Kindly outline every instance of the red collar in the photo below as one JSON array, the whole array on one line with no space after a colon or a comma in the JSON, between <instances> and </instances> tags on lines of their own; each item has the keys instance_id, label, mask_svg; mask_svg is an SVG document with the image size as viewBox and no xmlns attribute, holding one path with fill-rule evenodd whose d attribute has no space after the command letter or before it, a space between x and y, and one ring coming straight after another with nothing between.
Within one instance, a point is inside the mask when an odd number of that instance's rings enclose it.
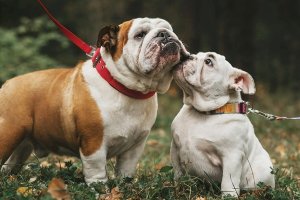
<instances>
[{"instance_id":1,"label":"red collar","mask_svg":"<svg viewBox=\"0 0 300 200\"><path fill-rule=\"evenodd\" d=\"M149 92L144 94L144 93L130 89L126 87L122 84L113 78L111 74L107 68L105 63L101 56L100 52L100 48L98 48L95 52L92 58L93 66L97 68L96 69L102 78L108 82L111 86L123 94L129 97L137 99L147 99L153 96L156 93L153 91Z\"/></svg>"}]
</instances>

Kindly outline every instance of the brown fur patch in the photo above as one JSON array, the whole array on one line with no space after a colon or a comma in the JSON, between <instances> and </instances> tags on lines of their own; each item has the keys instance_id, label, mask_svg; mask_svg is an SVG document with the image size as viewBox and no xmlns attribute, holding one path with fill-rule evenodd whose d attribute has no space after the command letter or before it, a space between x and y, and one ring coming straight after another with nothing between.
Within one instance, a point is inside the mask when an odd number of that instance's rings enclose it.
<instances>
[{"instance_id":1,"label":"brown fur patch","mask_svg":"<svg viewBox=\"0 0 300 200\"><path fill-rule=\"evenodd\" d=\"M115 53L116 49L117 40L118 38L118 34L120 27L115 25L109 25L111 26L106 26L104 27L99 31L97 43L97 47L101 47L101 46L105 47L106 51L110 52L111 54Z\"/></svg>"},{"instance_id":2,"label":"brown fur patch","mask_svg":"<svg viewBox=\"0 0 300 200\"><path fill-rule=\"evenodd\" d=\"M128 40L128 34L129 30L132 25L133 20L129 20L131 21L127 21L119 25L120 29L118 33L117 47L116 51L113 55L113 59L114 61L118 60L121 56L123 52L123 48L126 44Z\"/></svg>"},{"instance_id":3,"label":"brown fur patch","mask_svg":"<svg viewBox=\"0 0 300 200\"><path fill-rule=\"evenodd\" d=\"M0 91L0 147L0 160L5 161L21 141L26 137L30 138L41 146L54 152L59 153L59 148L63 148L75 154L79 155L79 147L85 156L93 154L101 146L103 138L103 125L99 110L87 87L87 85L82 76L82 63L76 67L71 69L52 69L35 72L16 77L8 81L3 86Z\"/></svg>"},{"instance_id":4,"label":"brown fur patch","mask_svg":"<svg viewBox=\"0 0 300 200\"><path fill-rule=\"evenodd\" d=\"M30 93L27 89L29 84L23 80L22 75L21 77L17 77L7 81L0 90L0 153L0 160L2 160L2 164L7 160L14 150L21 142L26 136L26 134L32 127L31 108L34 102L33 100L25 97L34 95L34 93ZM32 82L33 79L29 80Z\"/></svg>"},{"instance_id":5,"label":"brown fur patch","mask_svg":"<svg viewBox=\"0 0 300 200\"><path fill-rule=\"evenodd\" d=\"M74 86L77 93L74 96L74 112L75 114L77 131L79 135L81 152L82 152L84 156L88 156L92 154L99 149L103 141L103 136L104 132L103 123L98 107L95 101L91 96L83 77L82 78L82 74L78 74L76 78L76 82Z\"/></svg>"}]
</instances>

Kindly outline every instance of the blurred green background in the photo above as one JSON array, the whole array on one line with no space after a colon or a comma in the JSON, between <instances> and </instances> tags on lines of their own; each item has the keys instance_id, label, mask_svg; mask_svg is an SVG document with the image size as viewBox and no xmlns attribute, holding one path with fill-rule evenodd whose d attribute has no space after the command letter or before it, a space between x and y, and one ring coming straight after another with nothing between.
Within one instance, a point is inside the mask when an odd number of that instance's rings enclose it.
<instances>
[{"instance_id":1,"label":"blurred green background","mask_svg":"<svg viewBox=\"0 0 300 200\"><path fill-rule=\"evenodd\" d=\"M119 24L126 20L136 17L160 17L169 21L180 38L191 52L195 53L199 51L215 51L226 56L227 60L237 67L244 69L254 76L256 81L264 84L269 90L276 91L280 89L296 91L300 90L299 80L300 76L300 38L300 2L296 0L276 0L272 1L246 0L163 0L144 1L140 0L88 0L43 0L54 15L64 24L90 44L95 44L98 31L104 26L110 24ZM68 43L46 17L36 0L16 0L12 1L0 0L0 78L1 82L16 74L56 65L74 66L79 59L86 59L85 55L72 44ZM299 92L294 92L299 96Z\"/></svg>"},{"instance_id":2,"label":"blurred green background","mask_svg":"<svg viewBox=\"0 0 300 200\"><path fill-rule=\"evenodd\" d=\"M96 44L98 31L104 26L111 24L119 24L126 20L137 17L159 17L168 20L172 25L175 32L184 43L190 52L195 53L199 51L214 51L226 56L227 60L234 66L249 72L254 77L257 87L257 94L253 97L244 98L253 102L255 107L271 113L291 116L300 115L300 38L300 0L275 0L271 1L245 0L156 0L149 1L135 0L63 0L44 0L45 3L54 15L65 25L76 34L90 44ZM78 61L87 59L84 53L65 38L45 15L36 0L0 0L0 85L6 80L14 76L35 70L63 66L73 67ZM270 122L256 116L250 116L256 130L257 135L271 155L274 164L279 167L285 168L296 175L299 181L300 141L299 137L300 123L295 121ZM159 167L169 163L168 155L170 140L169 128L172 120L182 105L182 95L180 90L173 84L167 94L159 96L159 111L157 120L149 139L141 165L148 166L155 160L155 165Z\"/></svg>"}]
</instances>

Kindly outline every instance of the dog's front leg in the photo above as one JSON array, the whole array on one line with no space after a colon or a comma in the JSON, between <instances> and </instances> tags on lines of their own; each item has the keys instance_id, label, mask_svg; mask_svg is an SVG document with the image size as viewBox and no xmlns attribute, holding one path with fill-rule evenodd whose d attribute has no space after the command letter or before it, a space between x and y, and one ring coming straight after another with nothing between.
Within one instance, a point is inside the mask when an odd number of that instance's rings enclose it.
<instances>
[{"instance_id":1,"label":"dog's front leg","mask_svg":"<svg viewBox=\"0 0 300 200\"><path fill-rule=\"evenodd\" d=\"M122 177L131 177L134 175L138 161L142 154L144 149L146 140L148 135L150 131L144 131L144 132L140 134L140 138L138 140L130 149L123 153L117 156L116 163L116 175Z\"/></svg>"},{"instance_id":2,"label":"dog's front leg","mask_svg":"<svg viewBox=\"0 0 300 200\"><path fill-rule=\"evenodd\" d=\"M88 185L95 182L105 182L107 181L106 168L106 161L107 153L106 148L105 146L101 146L97 151L90 155L86 156L82 153L81 148L80 151L80 155L83 165L83 171L85 178L85 180Z\"/></svg>"},{"instance_id":3,"label":"dog's front leg","mask_svg":"<svg viewBox=\"0 0 300 200\"><path fill-rule=\"evenodd\" d=\"M230 195L236 197L240 194L240 182L242 170L242 155L240 154L232 154L232 153L227 156L223 156L223 174L222 178L221 187L222 195L225 196L229 194Z\"/></svg>"},{"instance_id":4,"label":"dog's front leg","mask_svg":"<svg viewBox=\"0 0 300 200\"><path fill-rule=\"evenodd\" d=\"M180 169L182 169L180 164L179 151L177 147L175 141L174 143L174 139L173 138L171 145L170 153L171 157L171 160L174 171L174 177L176 180L181 176L183 175L182 170Z\"/></svg>"}]
</instances>

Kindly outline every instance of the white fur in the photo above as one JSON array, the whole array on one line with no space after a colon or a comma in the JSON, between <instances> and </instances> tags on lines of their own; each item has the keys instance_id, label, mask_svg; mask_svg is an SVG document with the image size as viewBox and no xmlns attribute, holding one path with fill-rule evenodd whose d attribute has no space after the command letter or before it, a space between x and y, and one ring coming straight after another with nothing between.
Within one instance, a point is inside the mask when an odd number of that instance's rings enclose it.
<instances>
[{"instance_id":1,"label":"white fur","mask_svg":"<svg viewBox=\"0 0 300 200\"><path fill-rule=\"evenodd\" d=\"M122 57L115 62L108 51L107 53L103 47L101 50L101 54L107 65L107 67L114 78L129 88L146 93L150 91L166 92L168 89L172 80L171 68L180 61L180 54L189 55L184 46L172 29L171 25L165 20L158 18L138 18L133 20L132 25L128 33L128 40L126 44L123 48L123 52ZM180 48L176 60L168 63L168 59L159 67L157 67L155 62L159 56L160 51L155 51L151 57L147 57L146 50L149 49L149 44L154 43L158 46L161 46L154 39L159 32L166 31L175 40L176 40ZM147 33L144 38L139 40L135 38L135 35L141 31L145 31Z\"/></svg>"},{"instance_id":2,"label":"white fur","mask_svg":"<svg viewBox=\"0 0 300 200\"><path fill-rule=\"evenodd\" d=\"M136 165L143 151L146 139L155 121L157 113L157 96L155 95L149 99L141 100L137 100L126 96L115 90L104 80L100 77L90 60L84 63L82 73L92 96L96 103L100 111L104 126L104 136L103 143L100 148L93 154L89 156L80 155L83 162L84 172L87 183L107 180L105 171L106 159L111 157L116 156L117 160L116 167L117 175L126 176L132 176L135 170ZM189 55L182 43L172 31L171 25L164 20L157 18L153 19L147 18L139 18L133 20L132 25L129 30L127 43L123 47L121 57L117 60L113 60L112 55L104 48L100 48L101 55L106 64L106 66L114 78L128 88L145 93L151 91L165 92L169 87L172 79L171 68L180 62L181 55ZM149 45L158 45L162 45L157 38L157 34L163 31L167 32L177 45L177 51L174 56L166 54L161 54L162 48L157 48L155 54L149 57ZM134 36L141 31L146 31L145 38L138 39ZM155 61L161 59L163 60L158 63Z\"/></svg>"},{"instance_id":3,"label":"white fur","mask_svg":"<svg viewBox=\"0 0 300 200\"><path fill-rule=\"evenodd\" d=\"M95 100L103 118L104 130L104 140L100 150L90 156L86 157L81 154L82 161L84 166L88 166L92 170L85 170L86 181L89 183L98 180L102 181L107 179L102 175L100 180L98 178L99 174L104 174L106 159L103 159L103 152L106 152L107 158L117 156L117 162L121 167L117 173L128 176L132 176L134 172L138 159L142 153L145 141L156 119L157 107L157 99L156 95L146 100L137 100L126 96L114 89L103 79L100 76L92 65L90 60L84 64L82 72L92 96ZM132 152L130 157L123 159L125 151L127 155ZM89 162L94 159L99 161L90 163ZM129 164L125 165L118 162L126 162Z\"/></svg>"},{"instance_id":4,"label":"white fur","mask_svg":"<svg viewBox=\"0 0 300 200\"><path fill-rule=\"evenodd\" d=\"M172 131L173 139L171 147L171 157L175 172L175 176L178 177L187 172L191 174L221 182L221 190L224 195L229 194L235 196L239 194L241 188L246 189L255 188L257 183L262 182L273 187L275 186L274 176L271 173L272 163L268 154L264 149L255 135L252 125L247 116L242 114L228 114L208 115L203 113L209 107L215 109L229 102L241 102L240 92L235 90L237 88L231 86L234 84L239 84L241 80L246 80L241 86L247 93L256 91L250 77L238 79L241 75L244 77L246 72L240 73L238 69L234 68L226 61L224 57L215 53L200 53L192 60L190 60L183 64L175 73L174 79L184 91L186 98L190 98L182 108L175 118L172 124ZM213 67L206 66L204 60L208 58L208 54L214 54Z\"/></svg>"},{"instance_id":5,"label":"white fur","mask_svg":"<svg viewBox=\"0 0 300 200\"><path fill-rule=\"evenodd\" d=\"M107 181L106 168L106 157L107 151L106 146L103 145L103 146L94 153L93 154L88 156L84 156L80 149L80 157L82 161L83 165L83 172L85 179L86 183L89 184L95 182L105 182Z\"/></svg>"}]
</instances>

